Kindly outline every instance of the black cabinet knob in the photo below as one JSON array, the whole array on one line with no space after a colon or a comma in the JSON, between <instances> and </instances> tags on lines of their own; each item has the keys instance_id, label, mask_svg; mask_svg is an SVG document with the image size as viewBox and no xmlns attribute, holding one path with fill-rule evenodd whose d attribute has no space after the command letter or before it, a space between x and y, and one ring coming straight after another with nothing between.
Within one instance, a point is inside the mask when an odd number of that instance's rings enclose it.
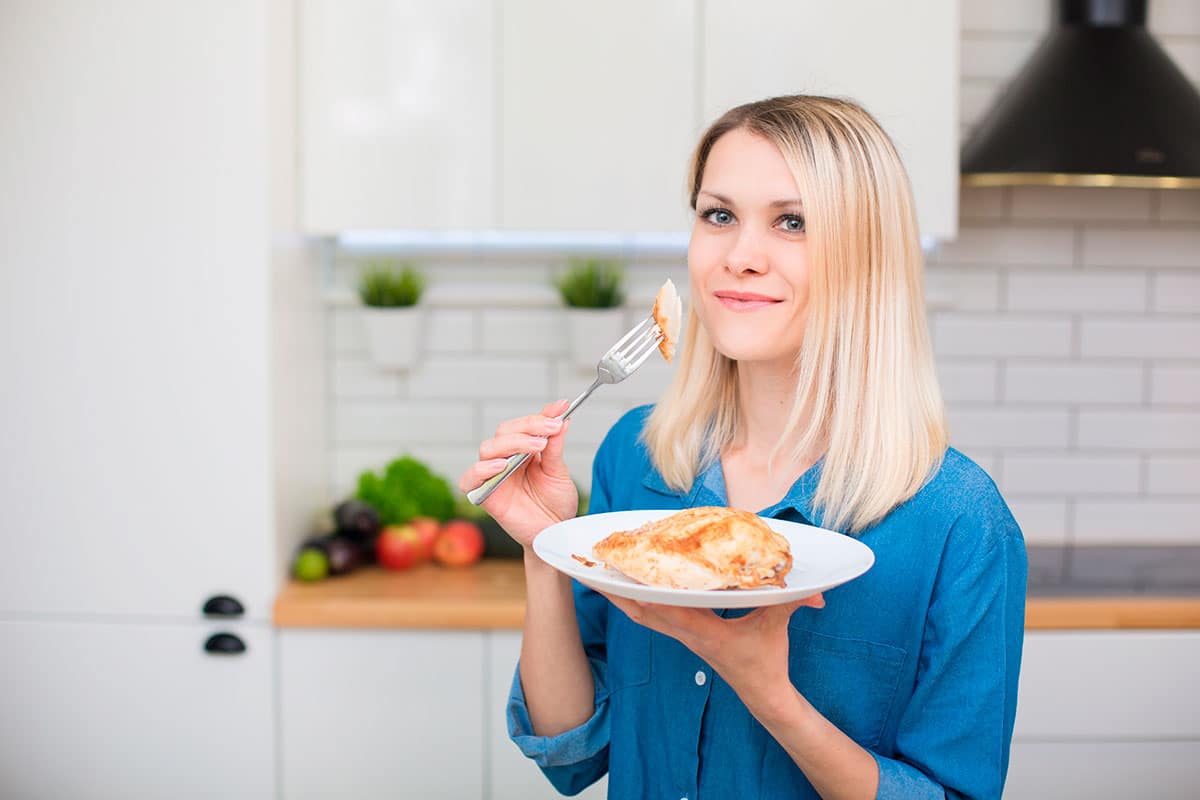
<instances>
[{"instance_id":1,"label":"black cabinet knob","mask_svg":"<svg viewBox=\"0 0 1200 800\"><path fill-rule=\"evenodd\" d=\"M244 608L238 600L232 597L225 595L217 595L208 599L203 608L203 613L205 616L228 617L236 617L244 614Z\"/></svg>"},{"instance_id":2,"label":"black cabinet knob","mask_svg":"<svg viewBox=\"0 0 1200 800\"><path fill-rule=\"evenodd\" d=\"M229 654L239 654L246 651L246 645L239 637L231 633L219 632L209 637L204 646L205 652L222 655Z\"/></svg>"}]
</instances>

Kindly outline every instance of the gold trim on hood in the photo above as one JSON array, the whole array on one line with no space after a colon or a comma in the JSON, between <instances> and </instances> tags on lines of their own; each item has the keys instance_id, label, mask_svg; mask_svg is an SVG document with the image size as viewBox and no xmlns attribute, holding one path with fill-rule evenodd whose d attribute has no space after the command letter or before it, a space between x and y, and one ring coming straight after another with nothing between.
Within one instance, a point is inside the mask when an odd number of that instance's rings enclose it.
<instances>
[{"instance_id":1,"label":"gold trim on hood","mask_svg":"<svg viewBox=\"0 0 1200 800\"><path fill-rule=\"evenodd\" d=\"M1023 172L1000 172L996 173L971 173L961 175L961 185L972 187L1035 186L1107 187L1165 189L1200 189L1200 177L1188 177L1124 175Z\"/></svg>"}]
</instances>

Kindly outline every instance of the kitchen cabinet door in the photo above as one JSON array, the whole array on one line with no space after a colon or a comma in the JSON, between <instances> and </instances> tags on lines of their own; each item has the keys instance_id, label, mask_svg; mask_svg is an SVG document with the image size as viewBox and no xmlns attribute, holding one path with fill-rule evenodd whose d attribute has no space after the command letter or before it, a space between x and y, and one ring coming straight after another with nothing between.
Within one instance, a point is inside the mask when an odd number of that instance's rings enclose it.
<instances>
[{"instance_id":1,"label":"kitchen cabinet door","mask_svg":"<svg viewBox=\"0 0 1200 800\"><path fill-rule=\"evenodd\" d=\"M618 0L598 4L562 3L555 0L507 0L501 12L500 223L509 230L606 231L679 231L687 228L685 177L687 163L698 129L696 110L696 4L688 0L662 0L652 3Z\"/></svg>"},{"instance_id":2,"label":"kitchen cabinet door","mask_svg":"<svg viewBox=\"0 0 1200 800\"><path fill-rule=\"evenodd\" d=\"M480 632L315 630L286 629L279 632L282 795L286 800L317 798L464 800L483 797L484 736L483 695L484 634Z\"/></svg>"},{"instance_id":3,"label":"kitchen cabinet door","mask_svg":"<svg viewBox=\"0 0 1200 800\"><path fill-rule=\"evenodd\" d=\"M275 796L275 763L272 698L274 644L272 631L264 625L217 626L205 623L155 624L90 623L0 620L3 655L0 664L0 796L25 800L126 800L197 799L257 800ZM233 632L247 648L240 654L207 655L205 641L216 631Z\"/></svg>"},{"instance_id":4,"label":"kitchen cabinet door","mask_svg":"<svg viewBox=\"0 0 1200 800\"><path fill-rule=\"evenodd\" d=\"M328 233L346 229L480 229L494 227L495 57L494 17L500 6L487 0L446 0L434 3L411 0L305 0L300 10L301 162L304 228L310 233Z\"/></svg>"},{"instance_id":5,"label":"kitchen cabinet door","mask_svg":"<svg viewBox=\"0 0 1200 800\"><path fill-rule=\"evenodd\" d=\"M485 713L489 744L489 773L486 778L491 800L552 800L561 797L535 764L524 756L508 736L506 718L506 705L514 672L520 653L521 633L514 631L494 631L489 634L489 646L486 677L489 697ZM607 793L607 775L576 796L588 800L603 800Z\"/></svg>"},{"instance_id":6,"label":"kitchen cabinet door","mask_svg":"<svg viewBox=\"0 0 1200 800\"><path fill-rule=\"evenodd\" d=\"M5 4L0 18L0 107L7 109L0 161L0 369L4 384L0 428L0 507L5 508L0 544L11 557L0 559L0 614L107 615L121 619L191 620L213 593L233 593L254 619L266 620L274 588L274 491L271 458L271 317L267 260L273 249L268 214L269 112L274 94L266 67L275 6L255 3L47 2Z\"/></svg>"},{"instance_id":7,"label":"kitchen cabinet door","mask_svg":"<svg viewBox=\"0 0 1200 800\"><path fill-rule=\"evenodd\" d=\"M920 3L898 3L886 0L839 3L822 0L749 0L736 3L704 2L700 61L702 76L702 118L706 124L735 105L776 95L800 93L845 96L858 101L879 120L896 144L912 181L922 236L953 238L957 232L958 164L958 4L952 0L932 0Z\"/></svg>"}]
</instances>

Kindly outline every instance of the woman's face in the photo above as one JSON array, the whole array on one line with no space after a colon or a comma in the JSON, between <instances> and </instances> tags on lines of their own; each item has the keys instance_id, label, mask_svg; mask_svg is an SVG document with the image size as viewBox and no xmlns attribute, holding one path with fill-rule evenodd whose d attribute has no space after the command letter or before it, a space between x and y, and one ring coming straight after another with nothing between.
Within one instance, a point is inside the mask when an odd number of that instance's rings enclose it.
<instances>
[{"instance_id":1,"label":"woman's face","mask_svg":"<svg viewBox=\"0 0 1200 800\"><path fill-rule=\"evenodd\" d=\"M798 189L782 155L774 144L743 129L727 132L716 141L709 154L696 202L697 212L688 247L688 266L693 307L718 352L740 362L793 363L800 349L806 319L809 279L805 227Z\"/></svg>"}]
</instances>

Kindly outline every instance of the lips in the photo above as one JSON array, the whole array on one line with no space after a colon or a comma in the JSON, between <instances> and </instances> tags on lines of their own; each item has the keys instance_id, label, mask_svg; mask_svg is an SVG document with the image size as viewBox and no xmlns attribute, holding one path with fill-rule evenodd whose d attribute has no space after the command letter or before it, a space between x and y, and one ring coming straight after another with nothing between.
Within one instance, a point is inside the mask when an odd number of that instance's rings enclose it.
<instances>
[{"instance_id":1,"label":"lips","mask_svg":"<svg viewBox=\"0 0 1200 800\"><path fill-rule=\"evenodd\" d=\"M753 311L773 306L783 301L764 295L753 293L730 291L718 291L713 294L723 307L736 311Z\"/></svg>"}]
</instances>

